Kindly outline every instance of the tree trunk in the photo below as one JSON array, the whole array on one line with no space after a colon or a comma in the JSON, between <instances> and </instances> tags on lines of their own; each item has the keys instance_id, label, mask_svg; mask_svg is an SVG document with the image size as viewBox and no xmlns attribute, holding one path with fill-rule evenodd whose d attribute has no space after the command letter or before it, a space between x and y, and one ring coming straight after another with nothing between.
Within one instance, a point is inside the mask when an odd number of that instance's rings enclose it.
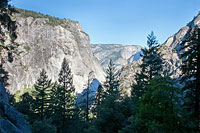
<instances>
[{"instance_id":1,"label":"tree trunk","mask_svg":"<svg viewBox=\"0 0 200 133\"><path fill-rule=\"evenodd\" d=\"M64 87L64 97L63 106L64 110L63 115L62 130L62 132L64 132L65 120L66 104L66 80L64 76L64 85L63 83Z\"/></svg>"}]
</instances>

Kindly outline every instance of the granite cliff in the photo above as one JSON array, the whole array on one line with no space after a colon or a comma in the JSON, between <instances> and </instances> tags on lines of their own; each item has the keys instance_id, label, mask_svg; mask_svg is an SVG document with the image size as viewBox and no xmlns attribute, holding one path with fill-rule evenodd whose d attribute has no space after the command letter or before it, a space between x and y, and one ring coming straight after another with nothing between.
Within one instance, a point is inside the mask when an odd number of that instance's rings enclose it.
<instances>
[{"instance_id":1,"label":"granite cliff","mask_svg":"<svg viewBox=\"0 0 200 133\"><path fill-rule=\"evenodd\" d=\"M165 70L166 70L171 73L172 73L172 78L176 78L180 76L181 73L180 66L182 62L182 60L180 57L181 50L180 49L181 45L180 47L181 42L185 39L193 27L197 25L200 26L200 14L198 14L194 19L185 26L181 28L178 32L168 38L164 43L159 46L159 51L161 52L162 56L163 59L165 63L163 65ZM141 62L141 60L136 61L138 62L133 62L122 67L123 68L119 70L119 78L121 83L121 87L123 90L128 92L129 95L130 93L130 89L132 84L136 81L134 80L135 76L135 73L140 70L139 69L138 66Z\"/></svg>"},{"instance_id":2,"label":"granite cliff","mask_svg":"<svg viewBox=\"0 0 200 133\"><path fill-rule=\"evenodd\" d=\"M18 112L14 107L9 104L9 96L6 90L1 82L0 83L0 132L3 133L31 133L31 132L30 128L28 124L24 118L24 115Z\"/></svg>"},{"instance_id":3,"label":"granite cliff","mask_svg":"<svg viewBox=\"0 0 200 133\"><path fill-rule=\"evenodd\" d=\"M96 79L100 81L104 81L104 74L103 70L98 61L93 55L91 48L89 36L83 31L81 26L78 22L65 19L61 19L26 10L18 9L18 13L13 18L17 23L17 37L16 41L19 45L18 49L18 53L15 57L14 61L11 63L8 62L4 64L5 69L9 72L9 83L8 90L12 93L19 89L27 87L31 87L35 82L39 76L39 74L43 68L47 71L48 75L53 81L57 80L63 59L66 58L69 62L72 71L74 83L77 92L81 92L84 88L89 72L93 71Z\"/></svg>"},{"instance_id":4,"label":"granite cliff","mask_svg":"<svg viewBox=\"0 0 200 133\"><path fill-rule=\"evenodd\" d=\"M106 69L109 63L109 60L112 59L116 65L116 66L119 70L122 66L129 64L134 61L137 61L140 57L140 52L142 47L137 45L132 45L114 44L92 44L92 50L94 55L100 62L104 69Z\"/></svg>"}]
</instances>

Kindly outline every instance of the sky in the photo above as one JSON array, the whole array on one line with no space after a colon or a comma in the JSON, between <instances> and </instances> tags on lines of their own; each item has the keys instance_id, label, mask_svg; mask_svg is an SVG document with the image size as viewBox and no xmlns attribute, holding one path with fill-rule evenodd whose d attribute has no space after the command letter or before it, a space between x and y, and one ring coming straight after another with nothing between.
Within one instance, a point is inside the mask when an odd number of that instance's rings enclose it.
<instances>
[{"instance_id":1,"label":"sky","mask_svg":"<svg viewBox=\"0 0 200 133\"><path fill-rule=\"evenodd\" d=\"M84 31L89 34L90 38L92 44L118 44L137 45L146 46L147 35L153 31L157 38L160 44L166 41L168 37L169 37L178 31L182 27L184 26L196 16L200 10L200 0L11 0L10 4L18 8L26 9L42 13L61 18L71 19L79 22L82 26Z\"/></svg>"}]
</instances>

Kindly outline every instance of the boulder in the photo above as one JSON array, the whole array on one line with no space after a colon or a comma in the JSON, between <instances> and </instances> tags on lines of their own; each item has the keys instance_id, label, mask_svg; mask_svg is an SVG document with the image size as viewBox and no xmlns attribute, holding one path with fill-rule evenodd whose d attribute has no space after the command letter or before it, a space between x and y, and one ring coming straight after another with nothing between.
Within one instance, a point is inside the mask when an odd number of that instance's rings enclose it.
<instances>
[{"instance_id":1,"label":"boulder","mask_svg":"<svg viewBox=\"0 0 200 133\"><path fill-rule=\"evenodd\" d=\"M14 124L12 124L9 120L2 118L0 118L0 132L3 133L24 133L21 131L17 128L16 128Z\"/></svg>"},{"instance_id":2,"label":"boulder","mask_svg":"<svg viewBox=\"0 0 200 133\"><path fill-rule=\"evenodd\" d=\"M3 84L0 82L0 101L3 101L8 103L9 102L9 98L8 93L7 93L5 88Z\"/></svg>"},{"instance_id":3,"label":"boulder","mask_svg":"<svg viewBox=\"0 0 200 133\"><path fill-rule=\"evenodd\" d=\"M8 93L7 93L5 88L1 82L0 83L0 133L30 133L31 131L28 124L24 118L24 115L18 112L13 106L9 105L9 98Z\"/></svg>"}]
</instances>

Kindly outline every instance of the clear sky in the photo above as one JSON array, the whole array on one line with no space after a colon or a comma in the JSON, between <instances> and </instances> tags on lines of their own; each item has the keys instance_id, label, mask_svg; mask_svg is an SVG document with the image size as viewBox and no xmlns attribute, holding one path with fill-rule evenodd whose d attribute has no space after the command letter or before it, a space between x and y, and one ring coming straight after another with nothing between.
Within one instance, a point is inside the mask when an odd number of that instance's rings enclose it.
<instances>
[{"instance_id":1,"label":"clear sky","mask_svg":"<svg viewBox=\"0 0 200 133\"><path fill-rule=\"evenodd\" d=\"M84 31L89 34L92 43L110 44L114 43L121 44L132 44L145 46L146 42L146 36L153 30L159 41L159 43L163 43L170 36L176 32L194 18L195 14L196 16L200 10L200 0L12 0L11 4L18 8L21 8L31 10L42 13L47 14L61 18L65 18L73 20L79 21L82 26Z\"/></svg>"}]
</instances>

